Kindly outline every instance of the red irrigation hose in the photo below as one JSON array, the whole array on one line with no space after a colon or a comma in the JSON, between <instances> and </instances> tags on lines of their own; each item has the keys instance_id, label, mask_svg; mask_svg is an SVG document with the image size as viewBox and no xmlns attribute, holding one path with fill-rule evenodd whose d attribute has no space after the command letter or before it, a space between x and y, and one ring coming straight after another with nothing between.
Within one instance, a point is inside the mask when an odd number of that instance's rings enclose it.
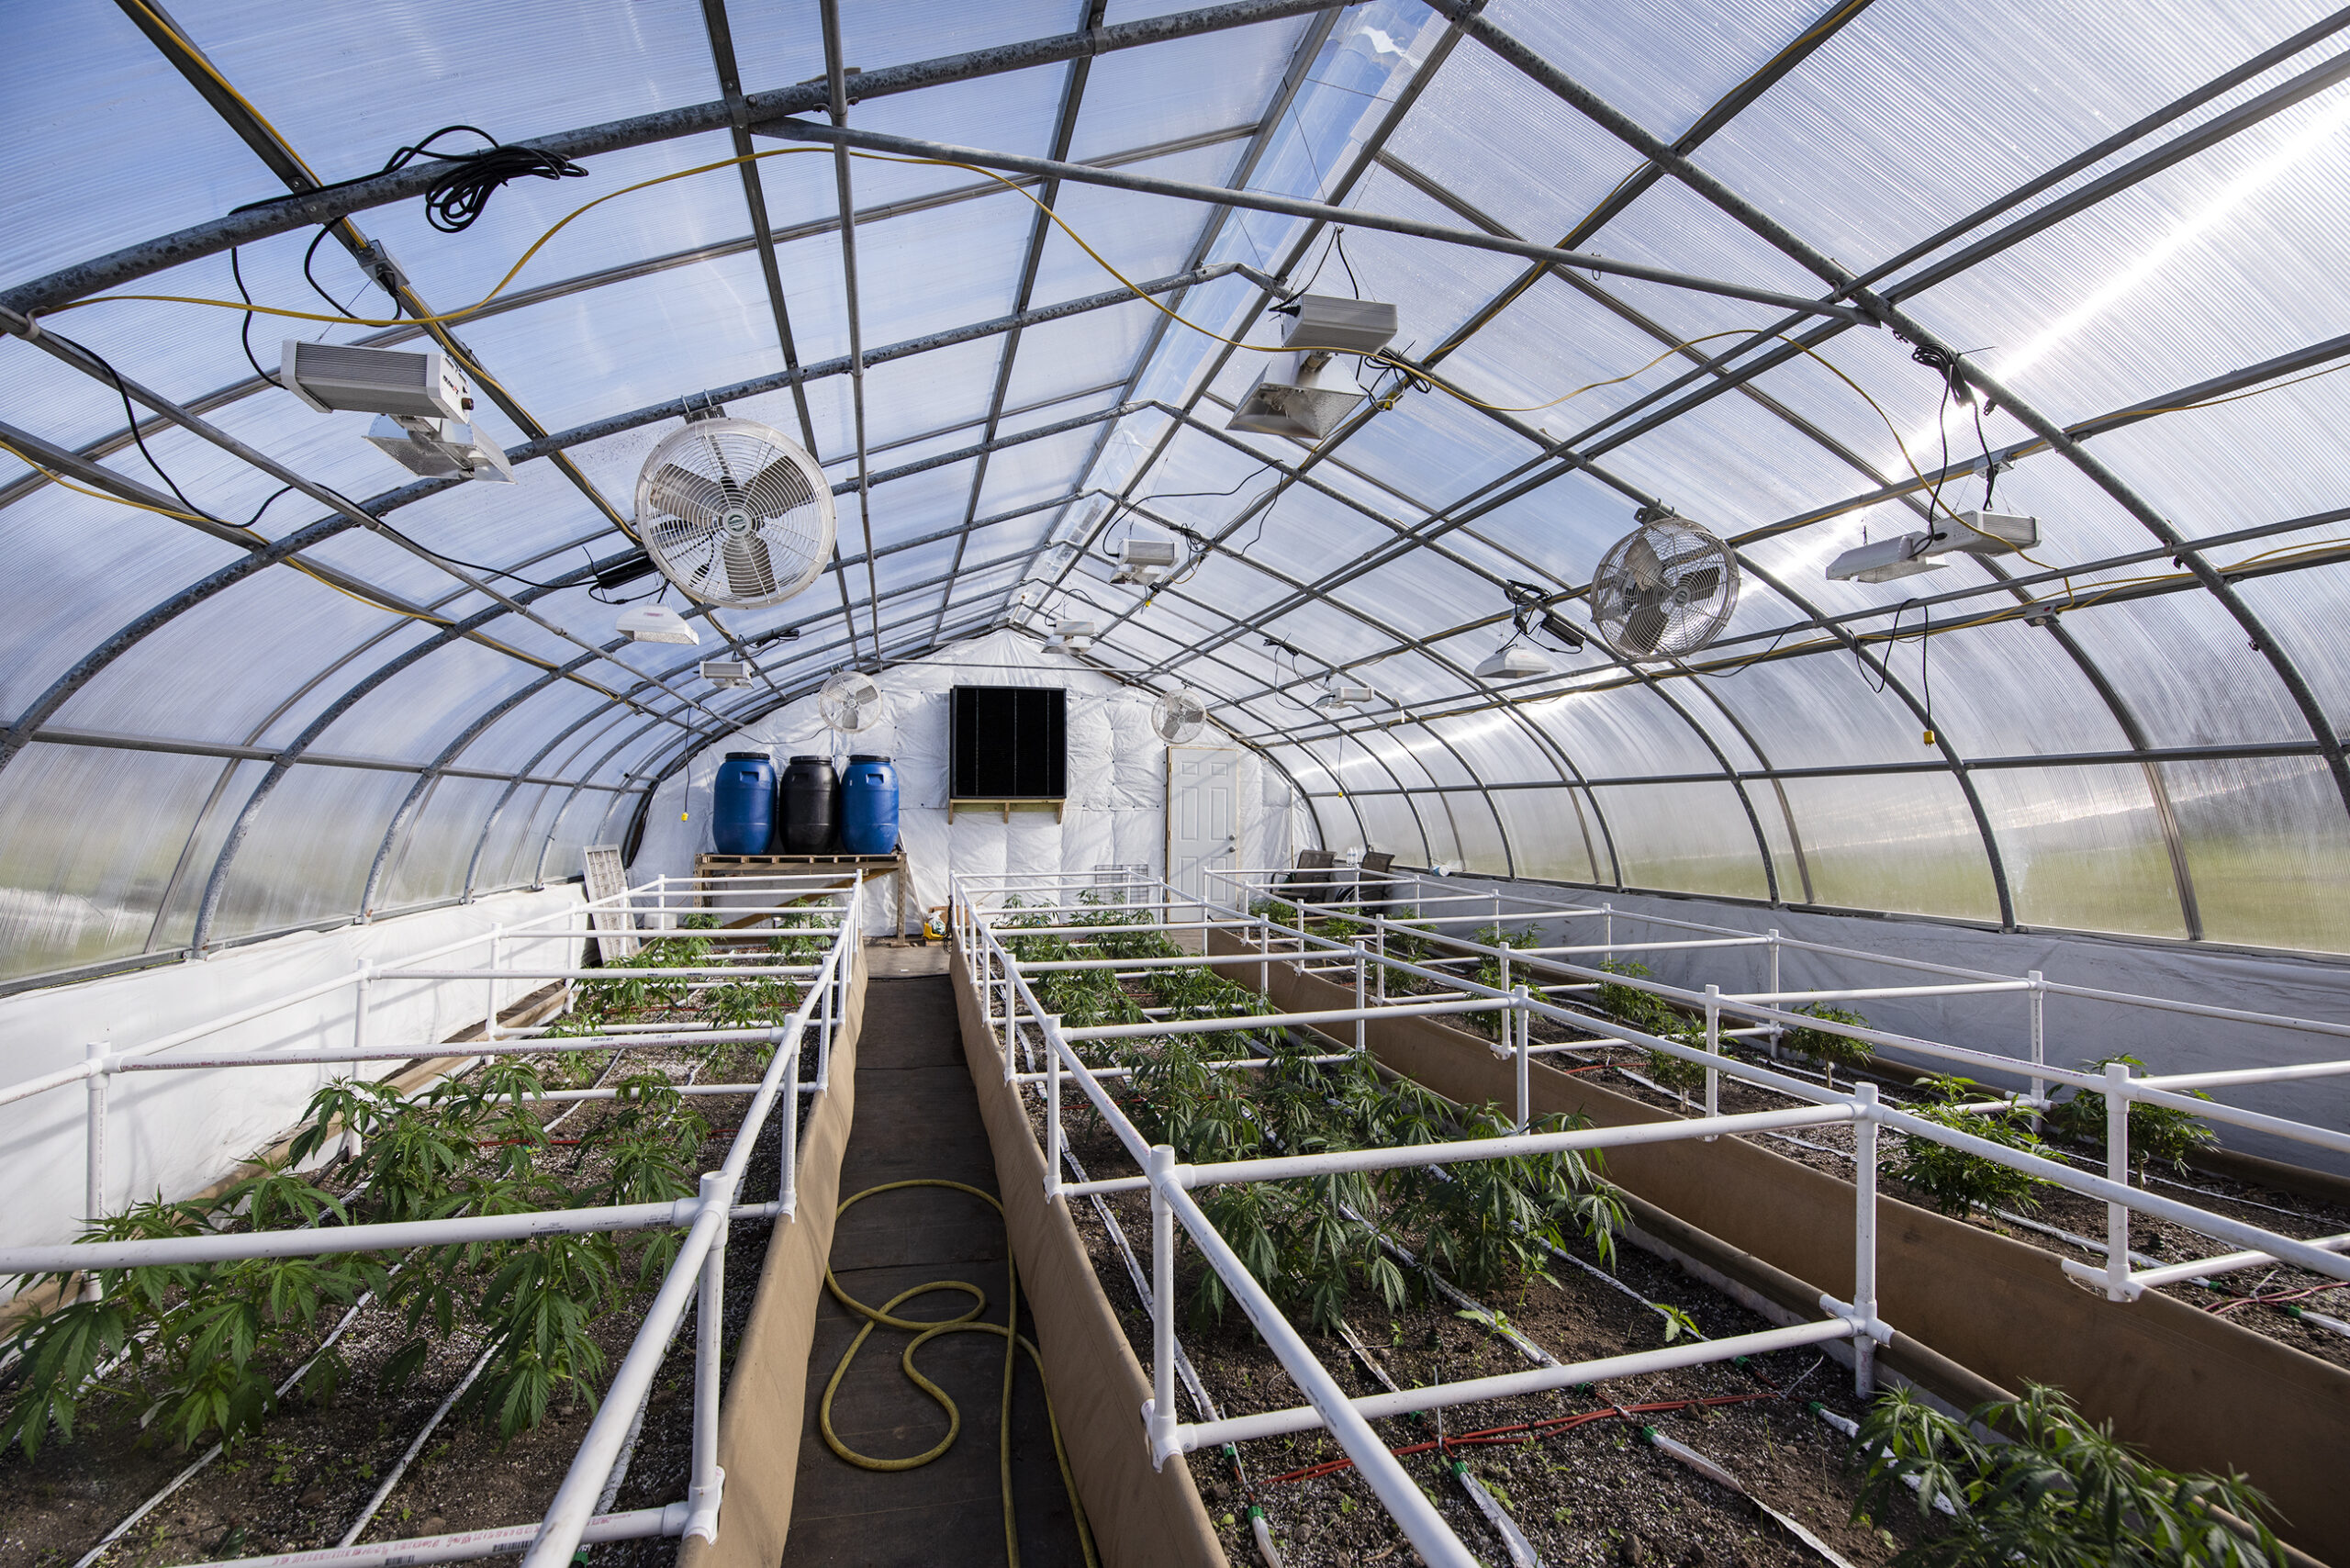
<instances>
[{"instance_id":1,"label":"red irrigation hose","mask_svg":"<svg viewBox=\"0 0 2350 1568\"><path fill-rule=\"evenodd\" d=\"M1394 1447L1389 1451L1400 1457L1451 1447L1528 1442L1599 1420L1639 1415L1673 1413L1695 1408L1724 1406L1780 1397L1777 1389L1756 1393L1606 1407L1571 1416L1482 1429L1446 1439ZM1351 1458L1341 1458L1266 1479L1265 1485L1320 1478L1350 1468L1356 1462Z\"/></svg>"},{"instance_id":2,"label":"red irrigation hose","mask_svg":"<svg viewBox=\"0 0 2350 1568\"><path fill-rule=\"evenodd\" d=\"M2216 1315L2224 1316L2241 1306L2250 1305L2280 1305L2298 1301L2324 1292L2350 1286L2350 1281L2333 1281L2293 1291L2273 1294L2258 1294L2230 1297L2220 1303L2207 1305L2204 1309Z\"/></svg>"}]
</instances>

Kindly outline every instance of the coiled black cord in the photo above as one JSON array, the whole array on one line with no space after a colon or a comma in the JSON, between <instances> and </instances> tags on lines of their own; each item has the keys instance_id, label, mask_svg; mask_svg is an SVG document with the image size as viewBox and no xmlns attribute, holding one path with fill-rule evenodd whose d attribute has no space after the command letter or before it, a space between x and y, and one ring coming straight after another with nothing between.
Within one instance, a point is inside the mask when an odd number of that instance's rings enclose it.
<instances>
[{"instance_id":1,"label":"coiled black cord","mask_svg":"<svg viewBox=\"0 0 2350 1568\"><path fill-rule=\"evenodd\" d=\"M373 173L247 205L234 210L242 211L272 206L314 194L362 184L405 167L420 156L447 162L452 167L432 183L425 194L428 220L435 230L448 233L461 232L479 218L490 195L505 183L523 176L553 180L586 176L590 171L566 159L526 145L503 144L477 127L457 124L442 128L415 144L398 148L380 169ZM432 144L443 136L462 131L479 137L487 146L474 152L460 154L433 151Z\"/></svg>"}]
</instances>

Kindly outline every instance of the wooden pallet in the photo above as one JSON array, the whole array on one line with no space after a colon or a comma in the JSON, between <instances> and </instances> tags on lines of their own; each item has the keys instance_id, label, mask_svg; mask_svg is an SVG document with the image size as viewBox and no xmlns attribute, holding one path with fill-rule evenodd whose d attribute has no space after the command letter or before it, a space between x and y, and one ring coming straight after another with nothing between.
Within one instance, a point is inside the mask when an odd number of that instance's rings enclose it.
<instances>
[{"instance_id":1,"label":"wooden pallet","mask_svg":"<svg viewBox=\"0 0 2350 1568\"><path fill-rule=\"evenodd\" d=\"M696 879L725 879L731 873L743 875L796 871L841 873L834 887L846 886L859 871L874 877L888 876L894 879L896 909L895 935L905 935L910 878L908 857L901 847L892 854L877 856L845 854L772 854L748 855L699 854L695 859ZM706 906L710 897L706 891L699 897ZM729 930L744 923L730 923Z\"/></svg>"}]
</instances>

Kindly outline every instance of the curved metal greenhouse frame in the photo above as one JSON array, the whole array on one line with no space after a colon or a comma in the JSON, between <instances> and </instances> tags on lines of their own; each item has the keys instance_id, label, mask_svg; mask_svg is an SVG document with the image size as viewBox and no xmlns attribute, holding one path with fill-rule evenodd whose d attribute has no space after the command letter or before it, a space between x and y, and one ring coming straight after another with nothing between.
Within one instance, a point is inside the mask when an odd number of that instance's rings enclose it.
<instances>
[{"instance_id":1,"label":"curved metal greenhouse frame","mask_svg":"<svg viewBox=\"0 0 2350 1568\"><path fill-rule=\"evenodd\" d=\"M8 670L0 706L0 984L29 985L559 876L700 749L855 663L872 668L1080 605L1103 625L1090 658L1143 687L1189 686L1304 794L1323 839L1497 876L2202 943L2349 952L2350 770L2340 388L2329 214L2350 162L2350 13L2283 33L2182 5L2145 7L2125 30L2088 6L1893 14L1860 0L1724 17L1717 6L1491 8L1463 0L1250 0L1113 23L1102 0L890 20L825 6L584 17L562 38L506 17L454 62L346 7L214 7L185 26L145 0L28 18L4 71L19 110L0 265L7 376ZM827 465L844 521L829 578L778 610L692 613L765 673L747 693L710 688L687 660L611 637L595 577L633 550L622 509L637 459L676 420L718 406L786 428ZM1746 592L1724 637L1684 661L1550 650L1555 674L1494 687L1472 675L1529 583L1569 619L1606 547L1646 509L1677 510L1730 541ZM281 394L263 369L275 319L204 307L244 289L298 336L440 346L465 365L519 482L384 484L375 453ZM1331 291L1339 278L1403 319L1371 400L1313 447L1226 431L1279 279ZM509 185L466 233L433 232L415 209L445 162L371 172L440 109L586 167L588 180ZM1873 529L1904 532L1993 487L2043 525L2042 550L1878 586L1823 581L1821 566ZM1192 566L1153 593L1111 587L1102 542L1136 519L1194 541ZM1325 715L1304 699L1326 671L1377 688L1371 711ZM1966 58L1964 84L1886 80L1890 59ZM563 228L505 292L498 274L576 207L617 196Z\"/></svg>"}]
</instances>

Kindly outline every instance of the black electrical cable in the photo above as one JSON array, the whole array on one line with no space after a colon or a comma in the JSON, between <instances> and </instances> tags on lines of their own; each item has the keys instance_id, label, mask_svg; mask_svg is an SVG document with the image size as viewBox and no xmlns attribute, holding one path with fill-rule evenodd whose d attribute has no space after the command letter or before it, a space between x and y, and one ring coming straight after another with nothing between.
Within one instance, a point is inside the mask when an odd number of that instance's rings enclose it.
<instances>
[{"instance_id":1,"label":"black electrical cable","mask_svg":"<svg viewBox=\"0 0 2350 1568\"><path fill-rule=\"evenodd\" d=\"M339 316L349 317L352 315L352 307L347 306L328 292L317 279L312 270L316 251L331 231L333 225L322 226L305 251L302 265L303 275L316 293L332 308Z\"/></svg>"},{"instance_id":2,"label":"black electrical cable","mask_svg":"<svg viewBox=\"0 0 2350 1568\"><path fill-rule=\"evenodd\" d=\"M445 234L462 231L479 218L491 193L507 182L526 176L554 181L586 176L589 171L560 156L526 146L503 143L476 126L457 124L442 127L418 143L398 148L381 168L373 173L255 202L234 210L245 211L361 184L400 169L420 156L443 161L453 166L434 181L424 195L429 223ZM489 145L474 152L460 154L435 151L431 145L442 137L461 131L472 133Z\"/></svg>"},{"instance_id":3,"label":"black electrical cable","mask_svg":"<svg viewBox=\"0 0 2350 1568\"><path fill-rule=\"evenodd\" d=\"M1982 409L1978 406L1974 411L1974 421L1984 463L1985 492L1981 509L1986 512L1993 510L1993 501L1999 465L1990 454L1983 426Z\"/></svg>"},{"instance_id":4,"label":"black electrical cable","mask_svg":"<svg viewBox=\"0 0 2350 1568\"><path fill-rule=\"evenodd\" d=\"M216 522L222 521L192 501L154 457L145 442L137 415L123 378L110 363L87 345L50 330L50 334L67 346L89 357L103 368L116 388L123 408L129 431L148 465L188 511Z\"/></svg>"},{"instance_id":5,"label":"black electrical cable","mask_svg":"<svg viewBox=\"0 0 2350 1568\"><path fill-rule=\"evenodd\" d=\"M1325 249L1313 272L1300 287L1300 292L1310 292L1315 281L1330 258L1337 231L1335 228L1330 240L1326 242Z\"/></svg>"},{"instance_id":6,"label":"black electrical cable","mask_svg":"<svg viewBox=\"0 0 2350 1568\"><path fill-rule=\"evenodd\" d=\"M1354 298L1360 300L1361 297L1358 284L1343 245L1343 227L1334 230L1333 240L1337 255L1348 276L1350 291Z\"/></svg>"},{"instance_id":7,"label":"black electrical cable","mask_svg":"<svg viewBox=\"0 0 2350 1568\"><path fill-rule=\"evenodd\" d=\"M294 489L294 485L288 484L281 487L263 501L243 526L248 530L253 529L274 501Z\"/></svg>"},{"instance_id":8,"label":"black electrical cable","mask_svg":"<svg viewBox=\"0 0 2350 1568\"><path fill-rule=\"evenodd\" d=\"M263 369L253 352L250 335L254 317L253 311L249 308L244 312L241 330L241 340L245 356L258 377L266 384L275 384L275 378ZM242 280L238 248L230 247L230 259L232 278L242 300L249 308L252 304L251 296Z\"/></svg>"}]
</instances>

